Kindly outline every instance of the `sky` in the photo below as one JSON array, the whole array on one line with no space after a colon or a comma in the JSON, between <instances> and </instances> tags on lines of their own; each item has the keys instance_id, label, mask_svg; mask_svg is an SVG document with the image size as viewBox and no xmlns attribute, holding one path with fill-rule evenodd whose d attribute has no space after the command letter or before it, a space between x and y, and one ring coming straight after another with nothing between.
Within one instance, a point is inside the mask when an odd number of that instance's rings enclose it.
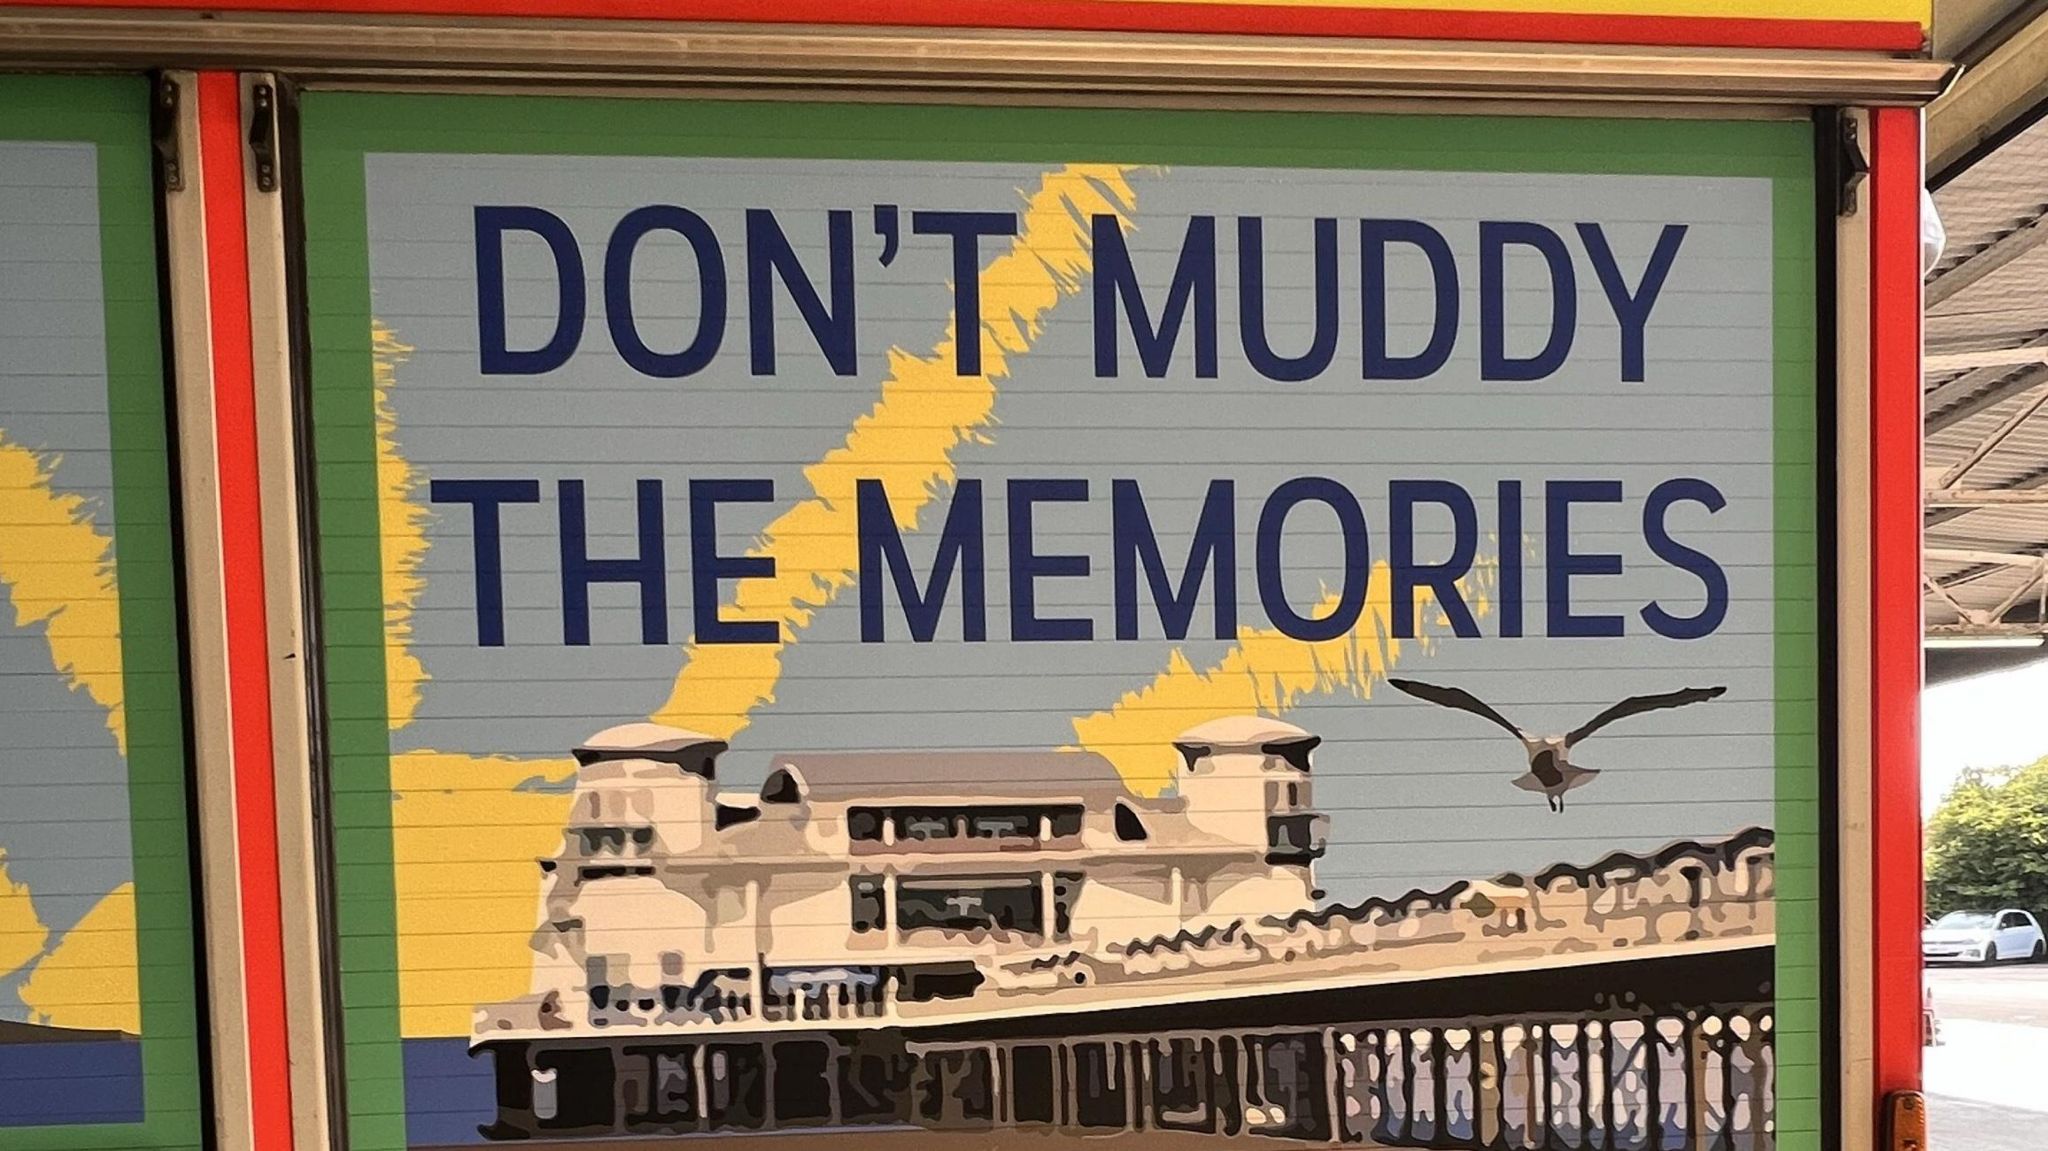
<instances>
[{"instance_id":1,"label":"sky","mask_svg":"<svg viewBox=\"0 0 2048 1151\"><path fill-rule=\"evenodd\" d=\"M1927 690L1923 706L1922 811L1930 815L1964 768L2030 763L2048 754L2048 716L2044 716L2039 704L2048 697L2048 660L2013 669L1948 683Z\"/></svg>"}]
</instances>

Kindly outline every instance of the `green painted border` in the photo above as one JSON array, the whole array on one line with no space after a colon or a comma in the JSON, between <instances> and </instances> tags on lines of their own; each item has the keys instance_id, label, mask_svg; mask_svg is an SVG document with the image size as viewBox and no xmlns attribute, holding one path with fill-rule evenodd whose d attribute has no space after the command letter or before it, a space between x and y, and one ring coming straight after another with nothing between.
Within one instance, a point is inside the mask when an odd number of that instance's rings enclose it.
<instances>
[{"instance_id":1,"label":"green painted border","mask_svg":"<svg viewBox=\"0 0 2048 1151\"><path fill-rule=\"evenodd\" d=\"M1834 836L1823 825L1821 794L1820 669L1818 452L1819 436L1818 324L1815 293L1819 278L1811 126L1784 125L1802 153L1796 170L1773 179L1774 306L1773 311L1774 412L1775 796L1777 1144L1781 1151L1818 1151L1835 1120L1823 1117L1824 1043L1821 990L1825 973L1821 857Z\"/></svg>"},{"instance_id":2,"label":"green painted border","mask_svg":"<svg viewBox=\"0 0 2048 1151\"><path fill-rule=\"evenodd\" d=\"M149 121L150 89L144 77L0 76L0 105L10 112L0 140L86 142L96 145L116 541L142 1023L145 1108L142 1123L0 1128L0 1145L11 1151L201 1148L203 1108L201 1084L185 725L173 547L172 490Z\"/></svg>"},{"instance_id":3,"label":"green painted border","mask_svg":"<svg viewBox=\"0 0 2048 1151\"><path fill-rule=\"evenodd\" d=\"M553 97L311 92L302 109L314 429L338 914L351 1146L358 1151L401 1151L406 1146L403 1070L397 1023L398 984L372 378L370 289L364 155L373 153L770 157L1343 168L1762 177L1774 181L1774 257L1778 919L1778 1148L1815 1151L1821 1147L1820 880L1816 490L1816 283L1812 127L1804 122L1677 121L849 105Z\"/></svg>"}]
</instances>

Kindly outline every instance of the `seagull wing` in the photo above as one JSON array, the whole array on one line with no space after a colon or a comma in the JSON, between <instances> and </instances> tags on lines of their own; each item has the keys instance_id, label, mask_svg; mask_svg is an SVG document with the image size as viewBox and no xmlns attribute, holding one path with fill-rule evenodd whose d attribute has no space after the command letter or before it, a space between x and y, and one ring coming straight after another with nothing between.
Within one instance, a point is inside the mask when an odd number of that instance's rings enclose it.
<instances>
[{"instance_id":1,"label":"seagull wing","mask_svg":"<svg viewBox=\"0 0 2048 1151\"><path fill-rule=\"evenodd\" d=\"M1525 734L1488 705L1462 689L1432 685L1404 679L1390 678L1387 682L1398 690L1434 704L1471 713L1494 723L1519 739L1526 739Z\"/></svg>"},{"instance_id":2,"label":"seagull wing","mask_svg":"<svg viewBox=\"0 0 2048 1151\"><path fill-rule=\"evenodd\" d=\"M1690 688L1668 693L1631 697L1611 706L1565 737L1565 747L1570 748L1605 726L1623 718L1655 710L1680 707L1717 698L1727 692L1725 687Z\"/></svg>"}]
</instances>

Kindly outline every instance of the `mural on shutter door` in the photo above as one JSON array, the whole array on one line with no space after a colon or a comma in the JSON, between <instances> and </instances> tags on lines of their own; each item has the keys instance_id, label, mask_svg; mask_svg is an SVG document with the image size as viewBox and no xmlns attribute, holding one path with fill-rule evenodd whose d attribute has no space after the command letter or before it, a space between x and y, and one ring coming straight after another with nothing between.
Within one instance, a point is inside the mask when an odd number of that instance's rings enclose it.
<instances>
[{"instance_id":1,"label":"mural on shutter door","mask_svg":"<svg viewBox=\"0 0 2048 1151\"><path fill-rule=\"evenodd\" d=\"M190 847L170 515L170 483L147 114L149 89L141 78L0 77L0 101L16 113L0 131L0 684L0 1025L0 1145L11 1148L198 1147L200 1119Z\"/></svg>"},{"instance_id":2,"label":"mural on shutter door","mask_svg":"<svg viewBox=\"0 0 2048 1151\"><path fill-rule=\"evenodd\" d=\"M321 557L353 1145L392 1148L745 1132L846 1147L893 1127L935 1147L1173 1136L1389 1145L1818 1148L1816 924L1817 879L1812 174L1807 126L310 94L305 114Z\"/></svg>"}]
</instances>

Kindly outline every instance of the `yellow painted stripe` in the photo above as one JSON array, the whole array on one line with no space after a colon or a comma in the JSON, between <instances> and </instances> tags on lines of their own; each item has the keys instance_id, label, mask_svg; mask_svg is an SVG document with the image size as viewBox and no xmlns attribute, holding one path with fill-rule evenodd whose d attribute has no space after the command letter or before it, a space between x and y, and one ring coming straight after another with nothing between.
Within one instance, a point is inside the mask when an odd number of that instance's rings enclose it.
<instances>
[{"instance_id":1,"label":"yellow painted stripe","mask_svg":"<svg viewBox=\"0 0 2048 1151\"><path fill-rule=\"evenodd\" d=\"M1235 715L1286 713L1307 697L1340 693L1366 699L1407 649L1428 650L1430 630L1449 626L1444 613L1424 589L1417 589L1412 642L1393 638L1389 568L1380 562L1370 572L1363 612L1350 632L1326 641L1300 641L1273 629L1240 628L1237 644L1215 663L1201 670L1191 665L1180 649L1172 650L1166 667L1152 682L1123 696L1112 708L1073 720L1079 746L1108 758L1131 789L1142 795L1160 795L1182 764L1172 744L1181 734L1209 720ZM1495 562L1486 558L1458 586L1476 619L1490 615ZM1312 613L1319 619L1336 610L1338 599L1328 594Z\"/></svg>"},{"instance_id":2,"label":"yellow painted stripe","mask_svg":"<svg viewBox=\"0 0 2048 1151\"><path fill-rule=\"evenodd\" d=\"M120 610L110 537L96 526L86 497L52 487L57 458L9 441L0 429L0 584L6 584L18 627L43 624L54 672L106 710L106 723L124 757L126 742ZM47 953L48 933L34 911L30 889L6 876L4 850L0 850L0 976L35 965L19 992L34 1021L57 1026L140 1032L139 990L132 885L124 884L105 897Z\"/></svg>"},{"instance_id":3,"label":"yellow painted stripe","mask_svg":"<svg viewBox=\"0 0 2048 1151\"><path fill-rule=\"evenodd\" d=\"M133 883L125 883L106 895L79 921L37 965L21 990L21 998L38 1020L52 1026L93 1030L112 1030L134 1035L142 1033Z\"/></svg>"},{"instance_id":4,"label":"yellow painted stripe","mask_svg":"<svg viewBox=\"0 0 2048 1151\"><path fill-rule=\"evenodd\" d=\"M10 440L0 428L0 584L7 585L19 628L43 623L54 669L106 710L106 723L124 757L126 745L120 611L110 536L98 530L85 497L52 488L56 461Z\"/></svg>"},{"instance_id":5,"label":"yellow painted stripe","mask_svg":"<svg viewBox=\"0 0 2048 1151\"><path fill-rule=\"evenodd\" d=\"M931 353L920 358L892 348L891 372L872 411L857 420L846 441L804 472L813 494L772 521L751 554L776 557L777 575L739 583L727 619L774 622L782 634L780 644L692 645L669 698L652 717L654 721L729 739L746 726L754 708L773 700L782 667L781 652L817 610L853 585L858 563L855 480L879 479L886 488L900 529L913 530L924 507L954 481L953 450L984 435L996 402L996 382L1009 374L1009 358L1028 352L1053 306L1079 291L1092 267L1088 220L1109 213L1122 218L1135 202L1124 166L1083 164L1048 173L1025 203L1016 240L984 272L976 338L983 342L982 374L967 377L955 373L955 332L950 328Z\"/></svg>"},{"instance_id":6,"label":"yellow painted stripe","mask_svg":"<svg viewBox=\"0 0 2048 1151\"><path fill-rule=\"evenodd\" d=\"M422 682L429 678L420 660L411 652L412 613L426 582L418 571L429 549L425 531L427 511L417 500L424 478L400 453L391 393L397 382L397 368L414 349L398 341L390 329L372 320L376 459L381 543L387 689L387 713L390 729L397 730L410 724L419 703Z\"/></svg>"},{"instance_id":7,"label":"yellow painted stripe","mask_svg":"<svg viewBox=\"0 0 2048 1151\"><path fill-rule=\"evenodd\" d=\"M41 955L48 939L48 932L34 908L29 887L10 878L7 868L7 852L0 847L0 978L4 978L26 966Z\"/></svg>"},{"instance_id":8,"label":"yellow painted stripe","mask_svg":"<svg viewBox=\"0 0 2048 1151\"><path fill-rule=\"evenodd\" d=\"M394 882L396 889L401 1034L411 1037L470 1035L475 1004L514 999L530 992L535 955L531 938L539 925L541 873L535 861L560 852L572 796L564 790L539 791L518 786L531 779L557 785L575 776L573 760L522 760L425 750L392 756Z\"/></svg>"}]
</instances>

